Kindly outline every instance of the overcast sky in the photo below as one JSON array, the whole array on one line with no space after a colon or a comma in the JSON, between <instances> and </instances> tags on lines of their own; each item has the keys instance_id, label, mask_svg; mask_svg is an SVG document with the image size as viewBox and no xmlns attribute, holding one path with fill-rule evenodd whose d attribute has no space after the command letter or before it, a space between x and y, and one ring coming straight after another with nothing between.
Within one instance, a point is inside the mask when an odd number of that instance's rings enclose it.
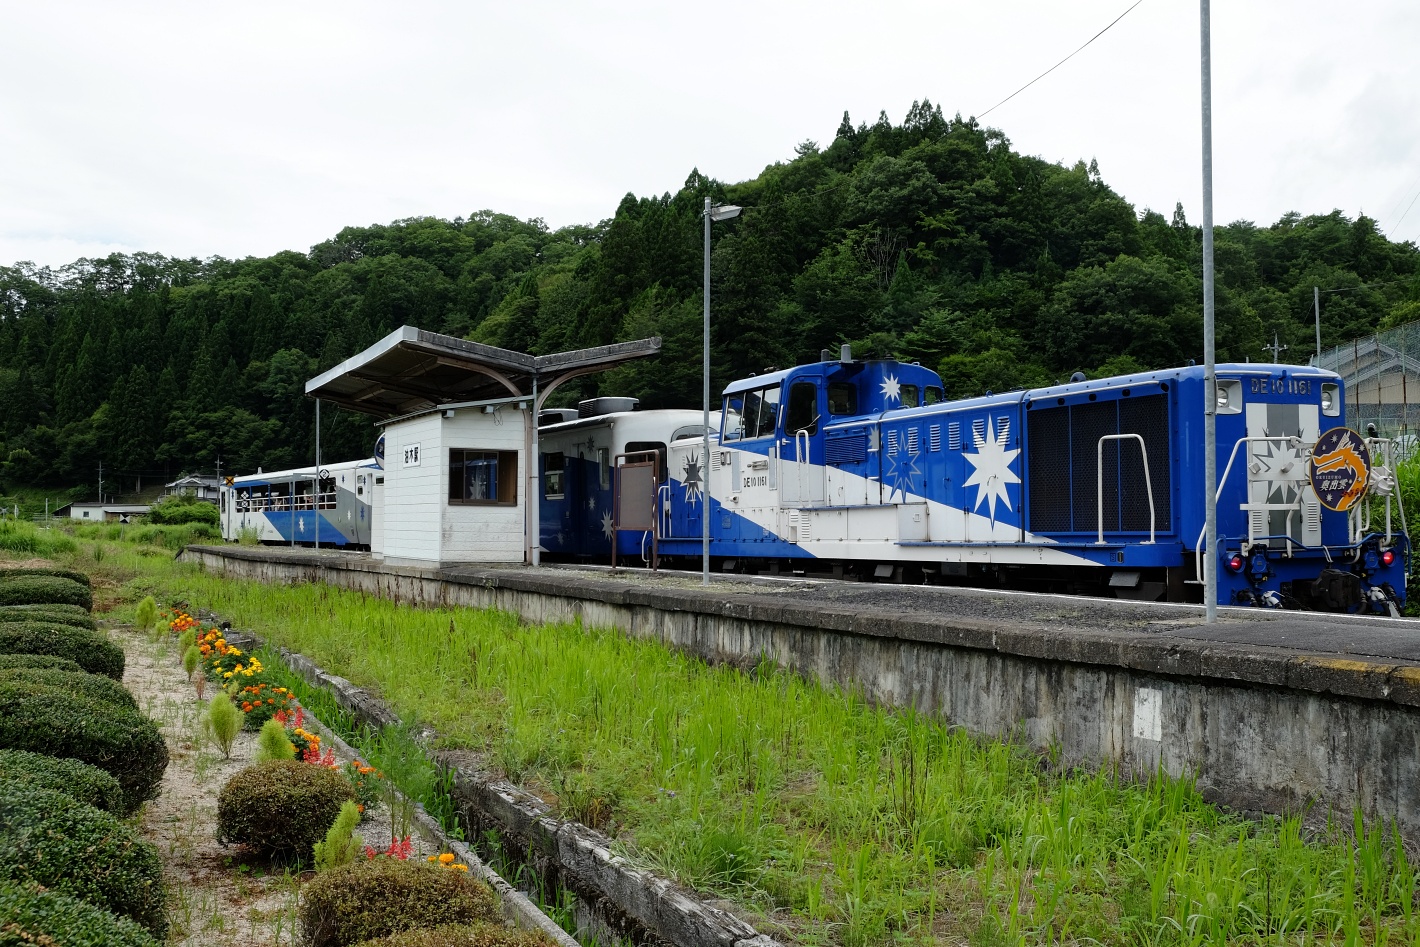
<instances>
[{"instance_id":1,"label":"overcast sky","mask_svg":"<svg viewBox=\"0 0 1420 947\"><path fill-rule=\"evenodd\" d=\"M914 99L929 98L948 114L979 115L1070 52L1126 9L1133 0L976 0L972 2L672 2L133 3L0 0L0 266L25 259L49 266L114 251L236 257L306 249L342 228L421 215L452 217L487 208L559 226L608 218L623 195L675 191L693 167L727 182L750 178L809 138L828 145L844 111L870 124L882 109L899 124ZM1214 0L1215 217L1271 223L1286 211L1368 213L1397 239L1420 239L1420 202L1399 220L1420 189L1420 4L1414 1ZM1065 163L1096 158L1105 180L1137 206L1169 213L1179 200L1195 224L1200 214L1199 34L1197 0L1146 0L1088 49L986 118L1022 152Z\"/></svg>"}]
</instances>

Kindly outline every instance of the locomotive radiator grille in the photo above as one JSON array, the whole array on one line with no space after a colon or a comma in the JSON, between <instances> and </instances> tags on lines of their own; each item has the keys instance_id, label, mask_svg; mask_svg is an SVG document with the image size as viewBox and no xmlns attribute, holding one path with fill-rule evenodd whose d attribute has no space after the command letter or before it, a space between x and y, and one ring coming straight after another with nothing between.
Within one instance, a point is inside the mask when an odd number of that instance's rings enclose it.
<instances>
[{"instance_id":1,"label":"locomotive radiator grille","mask_svg":"<svg viewBox=\"0 0 1420 947\"><path fill-rule=\"evenodd\" d=\"M1030 410L1028 420L1029 442L1029 530L1039 533L1060 532L1090 533L1099 530L1097 471L1103 478L1104 530L1146 533L1150 530L1149 495L1145 485L1143 461L1136 441L1111 441L1104 444L1102 467L1098 460L1099 441L1102 436L1125 433L1141 435L1147 449L1157 529L1161 533L1171 530L1171 474L1167 395L1156 395Z\"/></svg>"},{"instance_id":2,"label":"locomotive radiator grille","mask_svg":"<svg viewBox=\"0 0 1420 947\"><path fill-rule=\"evenodd\" d=\"M938 424L929 425L929 449L933 452L941 452L941 426Z\"/></svg>"}]
</instances>

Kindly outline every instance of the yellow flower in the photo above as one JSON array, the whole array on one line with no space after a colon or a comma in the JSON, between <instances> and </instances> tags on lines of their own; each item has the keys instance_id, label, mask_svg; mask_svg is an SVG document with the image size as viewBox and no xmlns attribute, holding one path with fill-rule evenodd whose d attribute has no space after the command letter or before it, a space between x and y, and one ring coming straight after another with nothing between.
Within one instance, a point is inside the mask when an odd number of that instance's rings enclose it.
<instances>
[{"instance_id":1,"label":"yellow flower","mask_svg":"<svg viewBox=\"0 0 1420 947\"><path fill-rule=\"evenodd\" d=\"M443 853L438 856L439 862L444 865L447 865L454 861L455 856L451 853Z\"/></svg>"},{"instance_id":2,"label":"yellow flower","mask_svg":"<svg viewBox=\"0 0 1420 947\"><path fill-rule=\"evenodd\" d=\"M224 678L228 678L232 677L232 672L230 671L226 671L228 672L224 672L223 676Z\"/></svg>"},{"instance_id":3,"label":"yellow flower","mask_svg":"<svg viewBox=\"0 0 1420 947\"><path fill-rule=\"evenodd\" d=\"M431 855L427 857L427 862L433 863L437 861L437 856Z\"/></svg>"},{"instance_id":4,"label":"yellow flower","mask_svg":"<svg viewBox=\"0 0 1420 947\"><path fill-rule=\"evenodd\" d=\"M451 866L454 869L461 870L459 871L467 872L469 869L467 865L462 863L458 863Z\"/></svg>"}]
</instances>

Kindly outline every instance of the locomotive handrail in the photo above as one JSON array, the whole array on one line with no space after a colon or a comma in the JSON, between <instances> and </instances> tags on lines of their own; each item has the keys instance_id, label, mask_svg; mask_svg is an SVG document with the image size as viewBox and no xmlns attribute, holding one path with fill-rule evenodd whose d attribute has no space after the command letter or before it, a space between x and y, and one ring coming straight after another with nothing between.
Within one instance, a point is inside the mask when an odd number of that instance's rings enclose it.
<instances>
[{"instance_id":1,"label":"locomotive handrail","mask_svg":"<svg viewBox=\"0 0 1420 947\"><path fill-rule=\"evenodd\" d=\"M1236 458L1239 449L1243 444L1258 442L1290 442L1294 438L1289 435L1264 435L1239 438L1235 443L1224 471L1216 489L1212 503L1216 504L1221 497ZM1203 569L1203 544L1207 525L1201 530L1195 546L1195 575L1201 580ZM1249 516L1249 530L1251 533L1251 517ZM1327 549L1323 543L1322 550Z\"/></svg>"},{"instance_id":2,"label":"locomotive handrail","mask_svg":"<svg viewBox=\"0 0 1420 947\"><path fill-rule=\"evenodd\" d=\"M1117 441L1130 440L1137 441L1141 450L1150 514L1150 544L1155 543L1156 524L1155 507L1153 497L1146 446L1143 437L1136 433L1103 435L1097 442L1097 502L1098 545L1104 545L1103 486L1103 449L1105 441Z\"/></svg>"}]
</instances>

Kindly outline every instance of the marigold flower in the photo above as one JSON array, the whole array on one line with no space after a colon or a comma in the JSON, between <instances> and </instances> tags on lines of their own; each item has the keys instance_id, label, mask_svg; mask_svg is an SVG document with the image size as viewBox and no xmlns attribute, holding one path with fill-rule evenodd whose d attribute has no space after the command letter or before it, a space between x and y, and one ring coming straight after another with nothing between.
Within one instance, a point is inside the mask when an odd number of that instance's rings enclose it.
<instances>
[{"instance_id":1,"label":"marigold flower","mask_svg":"<svg viewBox=\"0 0 1420 947\"><path fill-rule=\"evenodd\" d=\"M438 856L439 862L444 865L447 865L453 862L455 856L451 853L443 853Z\"/></svg>"}]
</instances>

